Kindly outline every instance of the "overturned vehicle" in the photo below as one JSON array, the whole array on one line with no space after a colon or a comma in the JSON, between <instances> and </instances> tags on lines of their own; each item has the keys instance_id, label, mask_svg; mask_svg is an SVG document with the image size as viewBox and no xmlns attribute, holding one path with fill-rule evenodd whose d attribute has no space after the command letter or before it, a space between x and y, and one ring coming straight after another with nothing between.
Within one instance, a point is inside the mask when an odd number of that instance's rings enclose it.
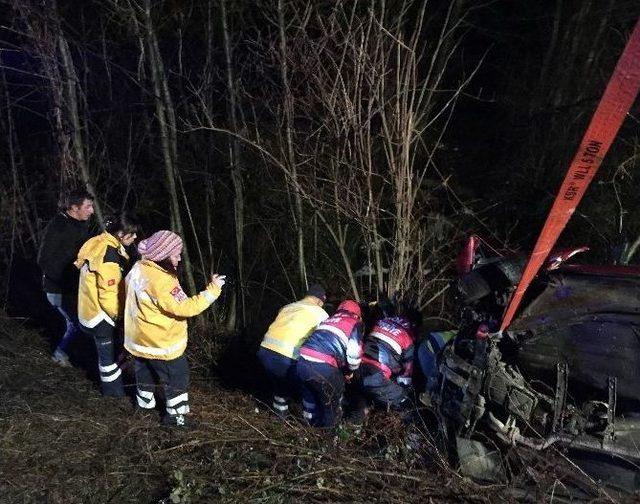
<instances>
[{"instance_id":1,"label":"overturned vehicle","mask_svg":"<svg viewBox=\"0 0 640 504\"><path fill-rule=\"evenodd\" d=\"M633 493L640 489L640 268L624 266L588 266L569 264L565 260L586 248L558 252L551 255L543 271L529 290L514 321L504 333L494 332L509 298L522 273L526 260L524 256L484 256L477 237L471 237L458 261L459 278L454 288L462 326L452 343L445 348L438 359L438 383L432 388L431 401L443 427L450 454L463 472L480 479L498 479L504 476L503 454L509 447L520 446L526 451L542 454L560 453L577 465L595 483Z\"/></svg>"}]
</instances>

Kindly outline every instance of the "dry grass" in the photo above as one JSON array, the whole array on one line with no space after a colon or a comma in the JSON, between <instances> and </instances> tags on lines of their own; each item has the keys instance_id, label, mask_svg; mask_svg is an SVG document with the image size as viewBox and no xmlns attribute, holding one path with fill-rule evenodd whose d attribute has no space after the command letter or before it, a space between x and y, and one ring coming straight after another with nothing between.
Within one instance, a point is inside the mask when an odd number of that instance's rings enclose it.
<instances>
[{"instance_id":1,"label":"dry grass","mask_svg":"<svg viewBox=\"0 0 640 504\"><path fill-rule=\"evenodd\" d=\"M394 416L380 415L373 418L360 438L345 432L336 438L308 429L296 421L278 422L258 401L244 393L227 391L212 381L194 376L190 390L194 425L186 432L160 427L157 414L137 415L128 401L102 398L80 369L62 369L51 364L46 344L38 333L23 326L19 321L3 318L0 350L0 493L2 502L49 502L53 503L94 502L289 502L366 501L391 502L507 502L516 500L505 486L482 487L459 477L438 460L437 454L428 447L420 454L404 446L404 429ZM530 495L532 500L551 495L552 486L540 493Z\"/></svg>"}]
</instances>

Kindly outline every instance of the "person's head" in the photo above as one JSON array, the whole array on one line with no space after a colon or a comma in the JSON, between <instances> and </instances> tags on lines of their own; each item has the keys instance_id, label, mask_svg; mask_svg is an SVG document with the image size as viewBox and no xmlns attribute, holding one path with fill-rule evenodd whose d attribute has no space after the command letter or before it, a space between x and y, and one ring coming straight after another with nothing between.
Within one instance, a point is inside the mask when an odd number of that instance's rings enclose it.
<instances>
[{"instance_id":1,"label":"person's head","mask_svg":"<svg viewBox=\"0 0 640 504\"><path fill-rule=\"evenodd\" d=\"M405 316L409 322L413 333L417 334L421 327L423 322L423 317L421 312L416 308L412 307L405 310Z\"/></svg>"},{"instance_id":2,"label":"person's head","mask_svg":"<svg viewBox=\"0 0 640 504\"><path fill-rule=\"evenodd\" d=\"M93 202L94 196L84 189L73 189L64 194L59 203L59 208L72 218L81 221L87 221L94 212Z\"/></svg>"},{"instance_id":3,"label":"person's head","mask_svg":"<svg viewBox=\"0 0 640 504\"><path fill-rule=\"evenodd\" d=\"M323 306L326 299L326 293L324 288L319 284L313 284L308 289L305 296L312 299L318 306Z\"/></svg>"},{"instance_id":4,"label":"person's head","mask_svg":"<svg viewBox=\"0 0 640 504\"><path fill-rule=\"evenodd\" d=\"M153 261L168 269L176 269L181 260L181 254L183 246L182 238L171 231L165 230L160 230L138 244L138 250L142 258Z\"/></svg>"},{"instance_id":5,"label":"person's head","mask_svg":"<svg viewBox=\"0 0 640 504\"><path fill-rule=\"evenodd\" d=\"M361 310L360 306L356 301L348 299L341 302L337 309L338 312L342 311L350 313L361 319Z\"/></svg>"},{"instance_id":6,"label":"person's head","mask_svg":"<svg viewBox=\"0 0 640 504\"><path fill-rule=\"evenodd\" d=\"M401 302L399 309L399 319L401 319L401 325L407 329L414 339L419 335L423 320L422 313L417 309L413 303Z\"/></svg>"},{"instance_id":7,"label":"person's head","mask_svg":"<svg viewBox=\"0 0 640 504\"><path fill-rule=\"evenodd\" d=\"M116 214L105 217L104 224L105 231L106 231L114 236L125 246L129 246L135 241L139 228L138 224L130 217L124 213Z\"/></svg>"}]
</instances>

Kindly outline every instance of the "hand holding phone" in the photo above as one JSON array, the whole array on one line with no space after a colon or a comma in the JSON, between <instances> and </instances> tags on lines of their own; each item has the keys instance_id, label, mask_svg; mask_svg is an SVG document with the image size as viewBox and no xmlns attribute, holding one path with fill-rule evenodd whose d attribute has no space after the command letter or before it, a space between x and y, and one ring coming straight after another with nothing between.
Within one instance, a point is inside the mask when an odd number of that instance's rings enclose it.
<instances>
[{"instance_id":1,"label":"hand holding phone","mask_svg":"<svg viewBox=\"0 0 640 504\"><path fill-rule=\"evenodd\" d=\"M215 285L220 288L225 285L226 280L226 275L221 275L216 273L211 275L211 280L209 281Z\"/></svg>"}]
</instances>

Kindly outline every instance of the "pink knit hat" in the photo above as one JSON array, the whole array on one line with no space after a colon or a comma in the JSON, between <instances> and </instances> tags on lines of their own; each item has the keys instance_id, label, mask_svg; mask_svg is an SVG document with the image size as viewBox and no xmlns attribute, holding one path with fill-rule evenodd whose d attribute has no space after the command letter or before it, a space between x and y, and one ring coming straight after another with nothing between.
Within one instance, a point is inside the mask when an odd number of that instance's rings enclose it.
<instances>
[{"instance_id":1,"label":"pink knit hat","mask_svg":"<svg viewBox=\"0 0 640 504\"><path fill-rule=\"evenodd\" d=\"M182 239L176 234L167 230L162 230L155 233L148 238L139 242L138 246L138 250L144 260L161 261L173 255L181 254L183 244Z\"/></svg>"}]
</instances>

